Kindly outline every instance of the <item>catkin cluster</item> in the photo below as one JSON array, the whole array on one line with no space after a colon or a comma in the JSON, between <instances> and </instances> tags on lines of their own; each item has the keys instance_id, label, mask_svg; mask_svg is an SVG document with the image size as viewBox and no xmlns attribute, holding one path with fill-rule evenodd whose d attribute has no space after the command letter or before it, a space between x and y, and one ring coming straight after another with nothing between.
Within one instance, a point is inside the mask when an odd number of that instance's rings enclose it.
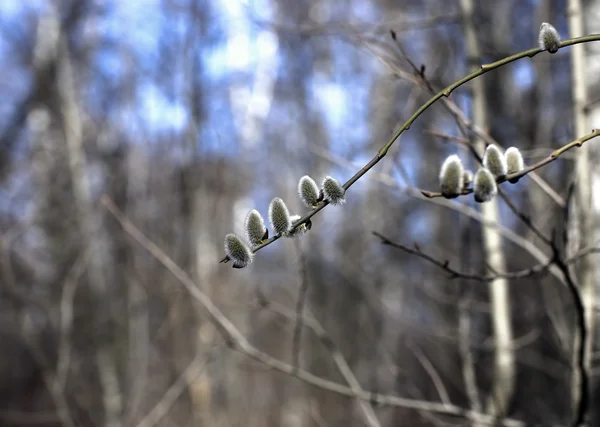
<instances>
[{"instance_id":1,"label":"catkin cluster","mask_svg":"<svg viewBox=\"0 0 600 427\"><path fill-rule=\"evenodd\" d=\"M234 268L242 268L253 262L254 251L269 238L269 233L262 216L256 209L252 209L246 217L244 225L246 241L232 233L226 235L224 244L226 257L223 262L232 261ZM336 179L329 176L325 177L320 188L310 176L306 175L300 179L297 189L299 197L305 206L313 209L317 207L320 202L324 200L333 205L342 205L345 201L345 189ZM271 200L268 209L268 217L271 228L275 236L286 237L298 237L311 229L312 223L310 219L302 220L301 215L291 215L287 206L281 198L276 197Z\"/></svg>"},{"instance_id":2,"label":"catkin cluster","mask_svg":"<svg viewBox=\"0 0 600 427\"><path fill-rule=\"evenodd\" d=\"M486 149L482 160L483 166L474 174L470 171L464 169L460 158L456 155L449 156L442 164L439 177L442 196L449 199L460 196L464 191L468 192L471 185L475 201L479 203L491 201L497 194L497 183L507 180L511 183L516 183L520 178L519 174L524 168L523 158L519 150L515 147L511 147L503 154L497 145L489 145Z\"/></svg>"}]
</instances>

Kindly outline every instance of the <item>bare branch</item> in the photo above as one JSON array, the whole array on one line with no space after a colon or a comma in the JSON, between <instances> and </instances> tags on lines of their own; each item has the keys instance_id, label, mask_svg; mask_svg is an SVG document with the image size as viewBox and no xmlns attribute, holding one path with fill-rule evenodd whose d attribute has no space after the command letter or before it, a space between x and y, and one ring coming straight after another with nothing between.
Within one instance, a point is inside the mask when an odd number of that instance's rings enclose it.
<instances>
[{"instance_id":1,"label":"bare branch","mask_svg":"<svg viewBox=\"0 0 600 427\"><path fill-rule=\"evenodd\" d=\"M106 194L102 199L102 203L129 235L152 256L173 274L195 300L199 302L207 312L210 321L218 329L222 336L231 347L250 358L254 359L273 369L296 378L317 388L351 398L355 398L383 406L391 406L463 418L480 423L513 427L525 427L526 423L521 421L507 418L499 420L488 415L451 404L438 403L383 394L366 391L356 392L348 387L315 375L305 370L297 368L271 356L255 348L221 311L216 307L212 301L176 263L169 257L153 242L131 223Z\"/></svg>"},{"instance_id":2,"label":"bare branch","mask_svg":"<svg viewBox=\"0 0 600 427\"><path fill-rule=\"evenodd\" d=\"M396 248L410 254L415 255L437 266L450 274L449 279L454 279L458 278L468 280L472 280L484 282L490 282L499 278L512 279L523 278L536 275L547 271L554 262L554 259L550 259L547 263L537 265L533 267L513 272L499 273L494 273L487 275L468 274L457 271L449 266L449 260L441 261L432 256L423 253L416 244L414 249L391 240L379 232L372 231L372 234L379 238L383 244Z\"/></svg>"}]
</instances>

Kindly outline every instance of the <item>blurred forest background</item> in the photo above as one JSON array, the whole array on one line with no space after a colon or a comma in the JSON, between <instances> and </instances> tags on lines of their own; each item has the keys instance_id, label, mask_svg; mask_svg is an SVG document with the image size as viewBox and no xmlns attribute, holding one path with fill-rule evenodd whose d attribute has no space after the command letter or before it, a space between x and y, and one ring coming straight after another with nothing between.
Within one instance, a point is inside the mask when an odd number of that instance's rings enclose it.
<instances>
[{"instance_id":1,"label":"blurred forest background","mask_svg":"<svg viewBox=\"0 0 600 427\"><path fill-rule=\"evenodd\" d=\"M470 196L452 200L423 198L418 189L438 190L438 169L445 157L456 152L472 170L478 165L467 145L481 152L484 142L520 147L528 164L542 159L554 149L589 132L600 121L600 43L587 43L527 58L485 74L429 108L393 146L387 157L350 189L344 207L329 206L313 218L313 229L301 239L282 239L257 253L254 263L241 271L221 263L225 233L243 234L244 215L254 207L265 216L270 199L281 196L295 213L305 213L296 195L297 179L308 173L318 181L329 174L344 182L369 160L403 122L437 91L482 65L537 45L538 26L545 21L554 24L564 38L600 32L600 1L344 0L33 0L0 2L0 284L0 426L284 426L362 426L571 425L582 397L588 403L587 426L600 425L600 358L594 289L600 292L594 253L600 209L598 157L600 141L593 140L514 185L503 184L505 198L480 206ZM100 200L107 194L124 215L176 263L259 353L284 364L264 363L224 339L199 298L127 232ZM372 231L429 255L470 277L455 276L419 256L384 244ZM318 386L305 372L343 387L341 392ZM568 290L569 280L580 289L584 313ZM424 64L426 81L415 72L401 50L419 67ZM583 314L586 335L583 347L580 323Z\"/></svg>"}]
</instances>

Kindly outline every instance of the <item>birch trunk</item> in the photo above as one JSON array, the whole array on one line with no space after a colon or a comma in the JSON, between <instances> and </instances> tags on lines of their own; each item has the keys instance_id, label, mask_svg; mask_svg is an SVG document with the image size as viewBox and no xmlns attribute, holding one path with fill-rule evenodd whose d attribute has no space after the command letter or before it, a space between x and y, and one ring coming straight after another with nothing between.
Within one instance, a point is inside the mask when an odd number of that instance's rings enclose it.
<instances>
[{"instance_id":1,"label":"birch trunk","mask_svg":"<svg viewBox=\"0 0 600 427\"><path fill-rule=\"evenodd\" d=\"M489 289L491 301L491 312L494 338L494 364L491 394L485 409L492 415L500 417L504 416L508 409L514 392L515 374L515 359L512 347L513 336L508 281L504 279L497 279L489 283ZM474 4L473 0L461 0L461 7L463 14L467 56L469 63L469 72L479 69L481 62L480 46L473 22ZM483 231L484 250L487 263L493 271L500 272L506 271L505 260L501 245L501 236L492 228L484 226ZM472 118L474 125L484 130L489 128L488 123L487 105L485 99L484 82L481 78L472 81ZM500 223L499 209L497 198L481 205L482 215L488 220L495 223ZM473 142L477 151L482 155L486 147L483 140L475 138Z\"/></svg>"},{"instance_id":2,"label":"birch trunk","mask_svg":"<svg viewBox=\"0 0 600 427\"><path fill-rule=\"evenodd\" d=\"M91 247L98 238L96 225L100 220L94 212L86 166L86 160L83 146L82 135L83 126L76 94L75 75L73 68L66 35L59 32L57 39L58 94L59 98L64 137L67 145L67 154L75 203L75 208L79 221L79 227L85 247ZM116 361L108 346L101 344L96 350L96 362L102 391L104 410L104 426L109 427L120 427L123 405ZM97 252L90 260L87 272L92 293L97 296L99 307L106 307L103 302L106 297L106 281L102 269L101 258ZM58 21L55 28L60 31ZM55 12L54 17L58 20Z\"/></svg>"},{"instance_id":3,"label":"birch trunk","mask_svg":"<svg viewBox=\"0 0 600 427\"><path fill-rule=\"evenodd\" d=\"M590 148L584 145L577 153L577 159L575 164L574 191L573 195L569 228L569 248L572 255L581 249L590 247L595 244L595 231L592 198L592 175L590 165ZM583 256L577 263L574 268L579 287L584 309L584 319L587 332L587 340L584 344L584 358L583 362L585 371L589 373L591 362L592 347L594 332L594 289L596 282L593 258L589 256ZM571 50L571 60L572 94L574 110L574 124L575 138L588 132L588 123L586 73L585 46L576 44ZM582 5L580 0L568 0L568 11L569 36L573 37L585 35ZM582 376L578 367L577 350L581 342L581 333L574 333L574 340L573 371L571 389L572 402L574 410L582 398L581 389Z\"/></svg>"}]
</instances>

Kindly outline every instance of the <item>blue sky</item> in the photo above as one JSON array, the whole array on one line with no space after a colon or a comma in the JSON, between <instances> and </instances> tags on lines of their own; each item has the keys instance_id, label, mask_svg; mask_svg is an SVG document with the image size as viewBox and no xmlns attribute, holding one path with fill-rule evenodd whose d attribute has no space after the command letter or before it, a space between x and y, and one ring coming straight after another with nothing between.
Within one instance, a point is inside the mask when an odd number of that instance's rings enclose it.
<instances>
[{"instance_id":1,"label":"blue sky","mask_svg":"<svg viewBox=\"0 0 600 427\"><path fill-rule=\"evenodd\" d=\"M203 147L224 154L235 152L227 141L233 127L240 144L250 147L262 140L262 125L272 119L274 85L284 68L281 59L279 41L276 36L264 27L256 25L253 20L275 21L275 12L269 0L215 0L210 3L219 33L215 43L201 51L203 76L199 77L209 84L226 86L221 95L205 105L209 126L201 129L199 139L203 141ZM333 154L354 161L366 162L369 156L357 150L354 158L348 158L349 148L364 145L369 139L368 115L371 86L374 80L382 75L382 66L366 52L361 52L369 72L348 75L347 56L353 47L333 41L335 47L331 65L326 73L314 72L306 82L313 106L323 119L332 142ZM170 35L184 37L188 20L182 13L179 19L166 19L162 10L164 6L160 0L145 0L127 1L107 0L96 2L108 10L106 17L93 22L85 31L96 31L100 38L116 42L98 50L96 59L98 72L108 79L120 80L124 71L119 45L127 45L135 55L141 68L153 69L161 46L161 36L167 29ZM153 75L138 81L133 103L115 113L124 128L135 134L143 130L151 133L180 131L186 128L189 114L182 97L166 93L157 83ZM47 8L48 2L44 0L21 1L17 0L2 0L0 4L0 21L7 25L20 26L27 14ZM516 81L524 90L534 83L534 68L531 61L521 61L510 66ZM377 22L382 19L369 2L357 2L353 15L362 22ZM315 20L335 20L335 11L326 5L310 11ZM184 86L182 68L175 66L176 75L168 76L180 86ZM403 143L405 147L414 147L408 132ZM419 31L412 31L412 41L418 42ZM0 55L6 56L6 47L0 43ZM349 171L340 170L340 178L351 175ZM448 133L453 133L452 121L448 121ZM408 167L412 179L414 170ZM97 93L90 92L91 100ZM411 156L407 150L403 157Z\"/></svg>"}]
</instances>

